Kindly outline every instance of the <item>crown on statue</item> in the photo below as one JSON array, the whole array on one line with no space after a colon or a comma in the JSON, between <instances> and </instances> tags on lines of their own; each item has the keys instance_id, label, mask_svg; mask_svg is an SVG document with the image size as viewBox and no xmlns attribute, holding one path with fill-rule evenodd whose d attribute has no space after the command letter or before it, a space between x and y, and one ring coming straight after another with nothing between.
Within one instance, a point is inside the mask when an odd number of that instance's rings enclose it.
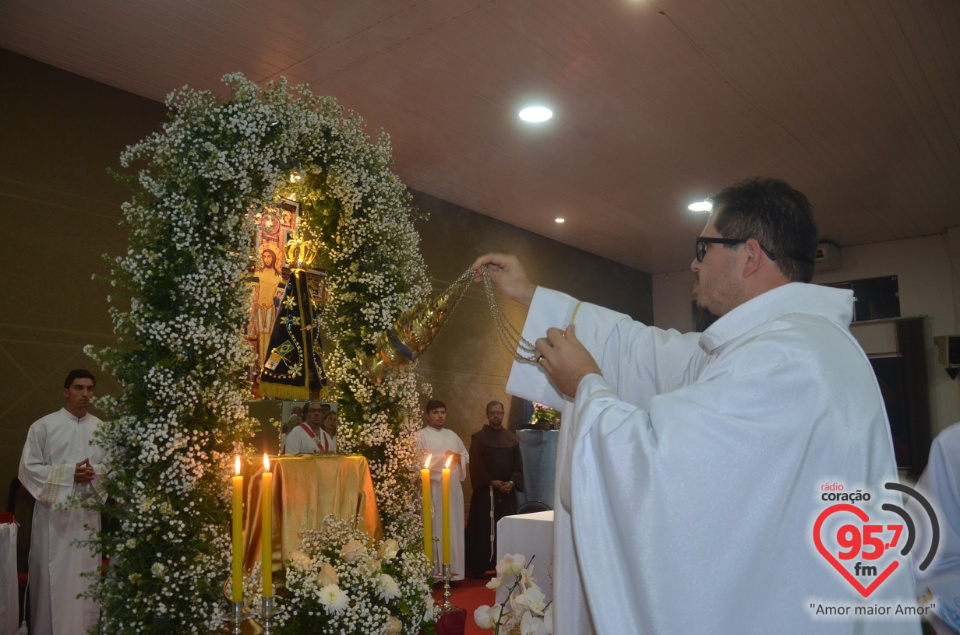
<instances>
[{"instance_id":1,"label":"crown on statue","mask_svg":"<svg viewBox=\"0 0 960 635\"><path fill-rule=\"evenodd\" d=\"M317 249L312 242L304 239L298 232L291 237L285 248L286 260L291 269L296 270L302 270L308 268L313 262L317 254Z\"/></svg>"}]
</instances>

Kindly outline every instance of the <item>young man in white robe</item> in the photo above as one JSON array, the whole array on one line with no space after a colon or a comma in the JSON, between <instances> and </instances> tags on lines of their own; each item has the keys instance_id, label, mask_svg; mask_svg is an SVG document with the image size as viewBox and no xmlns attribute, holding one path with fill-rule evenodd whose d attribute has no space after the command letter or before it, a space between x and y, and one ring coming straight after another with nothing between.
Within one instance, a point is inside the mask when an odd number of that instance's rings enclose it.
<instances>
[{"instance_id":1,"label":"young man in white robe","mask_svg":"<svg viewBox=\"0 0 960 635\"><path fill-rule=\"evenodd\" d=\"M880 501L898 502L883 486L898 479L883 401L867 359L849 331L853 301L850 292L810 285L818 234L806 197L783 182L756 178L720 192L691 262L697 305L721 317L703 333L680 334L640 324L625 316L531 284L515 257L492 253L478 258L473 269L486 266L501 292L530 307L522 336L536 345L535 364L514 363L507 392L564 410L557 461L554 572L554 618L556 635L596 633L720 633L837 634L920 633L918 618L836 617L817 616L815 606L910 605L914 596L909 557L866 599L814 548L813 527L824 507L822 485L835 482L873 493L871 513L879 512Z\"/></svg>"},{"instance_id":2,"label":"young man in white robe","mask_svg":"<svg viewBox=\"0 0 960 635\"><path fill-rule=\"evenodd\" d=\"M419 431L424 461L430 455L432 534L434 538L434 567L433 575L437 580L442 573L441 547L440 540L442 533L442 471L449 459L450 465L450 507L449 512L451 580L462 580L465 573L464 522L464 502L461 482L465 479L469 456L467 449L458 435L444 427L446 422L446 406L441 400L430 400L425 407L427 425Z\"/></svg>"},{"instance_id":3,"label":"young man in white robe","mask_svg":"<svg viewBox=\"0 0 960 635\"><path fill-rule=\"evenodd\" d=\"M88 590L93 581L91 577L99 569L100 557L88 548L74 545L74 541L91 539L91 534L83 525L88 525L94 533L100 529L100 515L96 512L75 507L59 508L74 497L83 498L96 496L96 489L106 470L104 454L91 440L101 421L87 411L95 389L96 380L89 371L78 369L68 373L63 387L64 408L33 423L29 429L19 468L19 480L36 500L32 522L28 583L31 618L30 633L34 635L68 635L84 632L97 624L100 606L88 598L76 597Z\"/></svg>"}]
</instances>

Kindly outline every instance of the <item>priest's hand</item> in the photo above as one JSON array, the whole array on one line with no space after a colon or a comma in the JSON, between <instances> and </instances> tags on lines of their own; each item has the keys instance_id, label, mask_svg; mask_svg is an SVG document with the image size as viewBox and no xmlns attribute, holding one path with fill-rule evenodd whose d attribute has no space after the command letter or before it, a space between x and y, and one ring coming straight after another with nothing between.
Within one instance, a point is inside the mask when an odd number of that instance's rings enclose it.
<instances>
[{"instance_id":1,"label":"priest's hand","mask_svg":"<svg viewBox=\"0 0 960 635\"><path fill-rule=\"evenodd\" d=\"M537 340L538 362L558 390L562 393L572 398L583 378L589 374L601 374L600 368L590 353L576 337L574 331L574 325L570 324L565 330L554 328L548 329L546 337Z\"/></svg>"},{"instance_id":2,"label":"priest's hand","mask_svg":"<svg viewBox=\"0 0 960 635\"><path fill-rule=\"evenodd\" d=\"M75 469L74 481L77 483L83 483L90 482L94 479L95 475L94 469L87 458L76 464Z\"/></svg>"},{"instance_id":3,"label":"priest's hand","mask_svg":"<svg viewBox=\"0 0 960 635\"><path fill-rule=\"evenodd\" d=\"M483 277L480 268L487 265L491 280L499 291L525 306L529 306L532 301L536 286L530 282L523 267L515 256L511 255L495 253L488 253L478 258L471 267L474 272L474 282L483 282Z\"/></svg>"}]
</instances>

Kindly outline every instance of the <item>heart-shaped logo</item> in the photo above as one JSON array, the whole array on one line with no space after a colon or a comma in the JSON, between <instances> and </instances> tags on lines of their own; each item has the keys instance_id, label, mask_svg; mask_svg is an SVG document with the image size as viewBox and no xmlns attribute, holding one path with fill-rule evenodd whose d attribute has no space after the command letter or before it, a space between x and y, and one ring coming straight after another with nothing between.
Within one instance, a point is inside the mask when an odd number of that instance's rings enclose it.
<instances>
[{"instance_id":1,"label":"heart-shaped logo","mask_svg":"<svg viewBox=\"0 0 960 635\"><path fill-rule=\"evenodd\" d=\"M821 529L826 519L834 513L843 512L852 513L862 520L864 524L870 520L867 513L854 505L846 504L838 504L825 509L818 517L813 530L813 536L816 547L822 556L864 597L868 597L899 566L899 562L894 560L865 588L824 545L821 538Z\"/></svg>"}]
</instances>

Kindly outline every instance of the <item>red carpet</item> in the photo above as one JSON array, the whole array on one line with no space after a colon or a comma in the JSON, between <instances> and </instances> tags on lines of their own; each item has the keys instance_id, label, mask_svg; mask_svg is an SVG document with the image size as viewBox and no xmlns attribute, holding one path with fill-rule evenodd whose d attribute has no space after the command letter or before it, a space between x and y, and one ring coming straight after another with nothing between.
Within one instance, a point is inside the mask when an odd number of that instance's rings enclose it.
<instances>
[{"instance_id":1,"label":"red carpet","mask_svg":"<svg viewBox=\"0 0 960 635\"><path fill-rule=\"evenodd\" d=\"M491 635L493 631L489 629L482 629L477 626L473 618L474 609L482 605L492 605L495 601L495 591L486 588L487 579L477 579L469 578L456 582L454 587L450 589L451 596L450 601L454 605L467 611L465 635ZM443 588L434 588L434 599L438 605L443 603Z\"/></svg>"}]
</instances>

